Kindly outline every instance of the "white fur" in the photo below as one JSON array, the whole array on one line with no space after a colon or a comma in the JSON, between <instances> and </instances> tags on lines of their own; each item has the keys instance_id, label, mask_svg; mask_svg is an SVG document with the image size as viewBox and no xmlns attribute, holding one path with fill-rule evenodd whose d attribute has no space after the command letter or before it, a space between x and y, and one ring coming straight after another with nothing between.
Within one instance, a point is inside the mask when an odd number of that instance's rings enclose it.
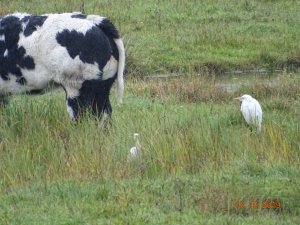
<instances>
[{"instance_id":1,"label":"white fur","mask_svg":"<svg viewBox=\"0 0 300 225\"><path fill-rule=\"evenodd\" d=\"M124 87L124 83L123 74L125 66L125 49L123 43L124 42L120 39L116 39L114 40L117 46L119 53L119 62L118 66L117 83L117 100L119 104L122 104L123 98Z\"/></svg>"},{"instance_id":2,"label":"white fur","mask_svg":"<svg viewBox=\"0 0 300 225\"><path fill-rule=\"evenodd\" d=\"M62 84L69 83L75 84L75 86L81 85L83 80L97 79L99 74L103 73L103 80L113 77L119 67L123 73L124 65L124 46L121 50L121 56L122 64L118 66L118 62L112 57L107 63L103 71L99 71L97 63L91 64L82 62L77 55L73 60L70 56L66 48L58 44L56 38L56 34L63 31L64 29L75 30L84 34L97 23L100 23L104 18L104 17L93 15L88 16L88 20L72 18L69 16L80 13L75 13L53 14L46 14L48 17L44 24L29 36L25 37L23 33L20 34L19 46L23 46L26 50L26 54L32 57L35 63L35 70L30 70L22 69L21 71L29 87L38 88L42 88L51 80ZM17 13L12 15L22 18L28 14ZM122 42L116 40L117 47L122 46ZM118 77L118 81L122 86L122 77ZM5 39L4 35L0 35L0 41ZM122 87L118 87L122 92ZM12 88L8 88L8 90L12 90Z\"/></svg>"},{"instance_id":3,"label":"white fur","mask_svg":"<svg viewBox=\"0 0 300 225\"><path fill-rule=\"evenodd\" d=\"M112 55L109 61L108 61L103 70L102 80L106 80L113 77L116 73L118 68L118 62Z\"/></svg>"},{"instance_id":4,"label":"white fur","mask_svg":"<svg viewBox=\"0 0 300 225\"><path fill-rule=\"evenodd\" d=\"M76 118L75 117L73 109L68 105L68 101L66 101L67 111L69 115L71 118L72 119Z\"/></svg>"},{"instance_id":5,"label":"white fur","mask_svg":"<svg viewBox=\"0 0 300 225\"><path fill-rule=\"evenodd\" d=\"M95 24L100 24L105 18L106 17L102 17L97 15L88 15L87 18L89 20Z\"/></svg>"},{"instance_id":6,"label":"white fur","mask_svg":"<svg viewBox=\"0 0 300 225\"><path fill-rule=\"evenodd\" d=\"M26 89L12 80L8 82L0 79L0 92L6 92L19 93L23 91L28 91L32 89L41 89L45 87L49 81L53 80L66 86L72 86L67 88L70 92L66 95L74 97L78 95L78 91L75 91L70 87L79 88L84 80L96 79L100 73L97 63L91 64L85 63L80 60L78 56L73 59L70 57L66 48L58 44L56 38L56 34L66 29L72 30L73 29L84 34L91 28L94 24L87 20L77 19L71 18L69 13L63 14L48 14L48 17L44 24L29 36L25 37L23 33L20 34L19 45L24 47L26 51L26 54L32 57L35 63L35 70L20 69L27 82ZM12 14L21 18L29 14L22 14ZM1 39L5 39L2 35Z\"/></svg>"},{"instance_id":7,"label":"white fur","mask_svg":"<svg viewBox=\"0 0 300 225\"><path fill-rule=\"evenodd\" d=\"M0 93L14 93L18 94L26 92L31 90L28 86L24 85L16 85L16 76L8 76L8 80L4 81L5 80L0 79Z\"/></svg>"}]
</instances>

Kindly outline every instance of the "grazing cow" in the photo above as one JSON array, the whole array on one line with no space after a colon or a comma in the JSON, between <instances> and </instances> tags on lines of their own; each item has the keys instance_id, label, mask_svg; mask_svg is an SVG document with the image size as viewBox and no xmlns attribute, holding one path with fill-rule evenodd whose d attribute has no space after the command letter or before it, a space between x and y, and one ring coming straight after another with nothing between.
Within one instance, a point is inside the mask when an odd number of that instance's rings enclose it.
<instances>
[{"instance_id":1,"label":"grazing cow","mask_svg":"<svg viewBox=\"0 0 300 225\"><path fill-rule=\"evenodd\" d=\"M109 97L109 93L114 81L117 80L117 101L121 103L124 89L123 76L123 72L125 64L125 52L123 43L118 32L112 23L106 18L94 15L84 15L80 13L47 14L39 16L35 16L27 14L16 13L0 17L0 95L4 95L12 93L26 93L39 92L45 88L49 82L54 82L61 85L64 89L66 94L66 98L67 110L72 119L76 120L80 114L80 110L86 107L91 107L93 114L103 119L112 113Z\"/></svg>"}]
</instances>

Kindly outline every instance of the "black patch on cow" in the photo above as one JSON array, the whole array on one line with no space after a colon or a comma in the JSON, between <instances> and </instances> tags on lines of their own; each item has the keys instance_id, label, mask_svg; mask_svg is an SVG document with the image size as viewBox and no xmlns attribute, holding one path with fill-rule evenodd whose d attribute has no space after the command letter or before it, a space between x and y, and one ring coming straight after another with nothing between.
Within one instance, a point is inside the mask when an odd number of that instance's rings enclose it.
<instances>
[{"instance_id":1,"label":"black patch on cow","mask_svg":"<svg viewBox=\"0 0 300 225\"><path fill-rule=\"evenodd\" d=\"M114 39L119 39L120 37L119 33L115 26L107 19L106 18L102 20L100 24L97 25L104 33L108 38L111 46L112 48L112 54L117 61L119 60L119 53L115 42Z\"/></svg>"},{"instance_id":2,"label":"black patch on cow","mask_svg":"<svg viewBox=\"0 0 300 225\"><path fill-rule=\"evenodd\" d=\"M107 19L105 19L107 18L103 19L99 25L97 25L109 38L118 39L120 38L119 33L115 26Z\"/></svg>"},{"instance_id":3,"label":"black patch on cow","mask_svg":"<svg viewBox=\"0 0 300 225\"><path fill-rule=\"evenodd\" d=\"M6 49L6 46L4 41L0 41L0 55L1 57L4 53Z\"/></svg>"},{"instance_id":4,"label":"black patch on cow","mask_svg":"<svg viewBox=\"0 0 300 225\"><path fill-rule=\"evenodd\" d=\"M109 38L109 40L112 50L112 54L117 61L119 60L119 52L115 42L112 38Z\"/></svg>"},{"instance_id":5,"label":"black patch on cow","mask_svg":"<svg viewBox=\"0 0 300 225\"><path fill-rule=\"evenodd\" d=\"M110 103L109 96L110 90L115 79L111 78L104 81L98 80L88 80L83 82L82 86L79 91L79 96L75 98L69 98L67 99L68 103L68 105L72 108L74 113L75 119L81 114L81 110L85 108L89 107L92 109L92 113L97 116L100 117L100 115L104 112L105 112L110 115L111 115L112 111L112 108Z\"/></svg>"},{"instance_id":6,"label":"black patch on cow","mask_svg":"<svg viewBox=\"0 0 300 225\"><path fill-rule=\"evenodd\" d=\"M0 35L4 35L5 39L4 41L0 41L0 75L3 80L9 80L8 75L13 74L18 77L17 82L21 84L26 84L26 80L22 76L21 69L25 69L32 70L35 68L35 64L33 58L29 56L26 56L26 49L22 46L19 47L18 44L20 34L22 31L22 24L19 18L14 16L8 16L1 19L0 22Z\"/></svg>"},{"instance_id":7,"label":"black patch on cow","mask_svg":"<svg viewBox=\"0 0 300 225\"><path fill-rule=\"evenodd\" d=\"M86 32L86 34L81 33L74 30L71 31L66 29L61 32L57 34L56 38L58 43L62 46L66 48L69 54L73 59L77 56L79 56L80 60L86 63L95 64L93 63L97 62L100 70L102 71L104 67L110 58L112 53L112 48L109 41L105 35L101 30L96 27L92 27L91 29Z\"/></svg>"},{"instance_id":8,"label":"black patch on cow","mask_svg":"<svg viewBox=\"0 0 300 225\"><path fill-rule=\"evenodd\" d=\"M7 51L6 57L2 49L0 51L1 52L0 59L0 75L3 80L8 80L8 77L9 73L16 75L18 77L22 77L21 69L25 69L32 70L35 68L35 64L33 58L29 56L25 56L26 52L24 47L17 47L17 44L9 49L6 49ZM19 83L23 84L25 83L21 81Z\"/></svg>"},{"instance_id":9,"label":"black patch on cow","mask_svg":"<svg viewBox=\"0 0 300 225\"><path fill-rule=\"evenodd\" d=\"M37 26L38 27L42 26L47 18L47 16L26 16L20 21L23 23L27 23L27 24L23 32L24 32L24 36L30 36L33 32L37 30Z\"/></svg>"},{"instance_id":10,"label":"black patch on cow","mask_svg":"<svg viewBox=\"0 0 300 225\"><path fill-rule=\"evenodd\" d=\"M82 14L75 14L70 17L72 18L85 19L87 18L87 16Z\"/></svg>"},{"instance_id":11,"label":"black patch on cow","mask_svg":"<svg viewBox=\"0 0 300 225\"><path fill-rule=\"evenodd\" d=\"M22 30L22 27L19 18L14 16L8 16L3 18L2 18L0 22L0 35L4 35L5 37L5 48L8 49L15 45L19 40L19 35ZM1 54L2 56L2 52L1 50ZM3 53L5 50L4 48L4 50Z\"/></svg>"},{"instance_id":12,"label":"black patch on cow","mask_svg":"<svg viewBox=\"0 0 300 225\"><path fill-rule=\"evenodd\" d=\"M23 77L17 77L16 82L22 85L25 85L27 82L25 78Z\"/></svg>"}]
</instances>

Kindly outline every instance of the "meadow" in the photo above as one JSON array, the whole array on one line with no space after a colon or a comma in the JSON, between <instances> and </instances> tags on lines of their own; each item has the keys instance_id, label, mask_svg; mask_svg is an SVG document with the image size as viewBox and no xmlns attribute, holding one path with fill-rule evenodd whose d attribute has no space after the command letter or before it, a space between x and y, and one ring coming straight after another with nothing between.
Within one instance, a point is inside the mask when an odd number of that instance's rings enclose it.
<instances>
[{"instance_id":1,"label":"meadow","mask_svg":"<svg viewBox=\"0 0 300 225\"><path fill-rule=\"evenodd\" d=\"M7 106L0 108L0 224L190 224L300 224L300 72L294 72L299 62L299 2L290 0L286 1L196 1L164 0L81 1L1 0L0 7L2 14L15 11L26 11L36 14L48 12L79 11L107 16L119 27L126 44L128 62L127 66L124 105L116 106L113 88L111 95L113 110L111 125L106 128L99 127L89 113L78 123L71 122L65 108L65 96L62 90L53 90L41 96L13 96ZM262 133L256 134L245 124L239 110L240 105L232 99L244 93L252 94L260 101L264 112ZM239 83L227 91L225 82L233 83L229 74L223 73L232 70L247 70L264 68L270 73L264 74L233 75ZM133 135L137 131L141 136L142 158L127 162L128 151L134 144ZM175 72L182 76L160 79L146 78L150 74ZM276 69L283 70L274 75Z\"/></svg>"},{"instance_id":2,"label":"meadow","mask_svg":"<svg viewBox=\"0 0 300 225\"><path fill-rule=\"evenodd\" d=\"M247 70L262 67L272 70L286 67L292 69L299 67L300 63L300 53L299 40L300 34L299 13L300 3L296 0L256 0L252 1L248 0L200 0L191 0L187 1L181 0L91 0L87 1L79 0L0 0L0 14L6 14L16 11L37 14L56 12L80 11L91 14L98 14L108 17L118 28L124 39L127 53L127 69L129 74L142 75L157 73L182 72L196 71L201 72L213 71L219 73L232 69Z\"/></svg>"}]
</instances>

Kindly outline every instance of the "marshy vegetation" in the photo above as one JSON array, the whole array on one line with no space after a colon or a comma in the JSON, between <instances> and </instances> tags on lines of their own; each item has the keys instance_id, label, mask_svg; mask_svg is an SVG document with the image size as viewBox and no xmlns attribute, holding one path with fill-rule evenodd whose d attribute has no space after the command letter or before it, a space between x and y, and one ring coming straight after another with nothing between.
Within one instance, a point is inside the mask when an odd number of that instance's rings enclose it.
<instances>
[{"instance_id":1,"label":"marshy vegetation","mask_svg":"<svg viewBox=\"0 0 300 225\"><path fill-rule=\"evenodd\" d=\"M4 224L39 224L41 220L44 224L56 223L82 224L88 221L93 224L125 223L138 224L177 224L199 222L205 224L209 221L214 224L227 222L251 224L265 223L266 219L272 224L288 220L292 225L299 222L299 202L300 128L299 119L300 95L300 83L299 74L293 75L284 74L284 83L276 82L276 86L263 86L265 79L259 78L248 86L242 86L233 92L226 92L209 78L180 78L169 80L127 80L127 92L124 106L114 108L111 127L105 130L100 129L89 115L76 125L71 122L65 109L63 92L51 92L43 96L15 96L9 105L1 110L0 117L1 121L0 168L1 186L0 221ZM264 111L263 132L259 135L252 132L245 124L239 111L239 104L232 99L236 95L253 90L258 95ZM132 136L134 132L140 132L143 157L140 161L127 162L128 149L134 144ZM281 208L264 209L262 203L266 200L280 200ZM258 201L260 205L258 209L250 208L250 201ZM242 201L246 203L244 209L237 208L237 204ZM207 93L204 98L202 93Z\"/></svg>"},{"instance_id":2,"label":"marshy vegetation","mask_svg":"<svg viewBox=\"0 0 300 225\"><path fill-rule=\"evenodd\" d=\"M209 1L151 0L95 1L60 0L46 1L39 0L21 1L0 1L1 12L26 11L36 14L49 12L80 11L107 16L119 27L126 41L128 60L126 90L124 105L116 106L112 92L113 108L112 125L106 129L99 128L92 117L88 115L76 125L70 120L65 108L65 97L63 91L54 91L41 96L14 96L6 107L0 109L0 224L263 224L299 224L300 206L300 72L291 73L288 66L297 67L299 60L299 1ZM232 99L244 93L251 94L260 101L263 109L263 131L259 135L249 129L244 122L239 110L239 103ZM269 72L282 67L287 69L276 75L255 74L244 77L217 74L228 69L250 69L264 66ZM143 156L141 160L127 162L128 151L134 143L132 136L136 131L140 134ZM143 76L152 73L175 72L184 76L161 79L150 79ZM271 202L280 202L280 208L277 204Z\"/></svg>"}]
</instances>

